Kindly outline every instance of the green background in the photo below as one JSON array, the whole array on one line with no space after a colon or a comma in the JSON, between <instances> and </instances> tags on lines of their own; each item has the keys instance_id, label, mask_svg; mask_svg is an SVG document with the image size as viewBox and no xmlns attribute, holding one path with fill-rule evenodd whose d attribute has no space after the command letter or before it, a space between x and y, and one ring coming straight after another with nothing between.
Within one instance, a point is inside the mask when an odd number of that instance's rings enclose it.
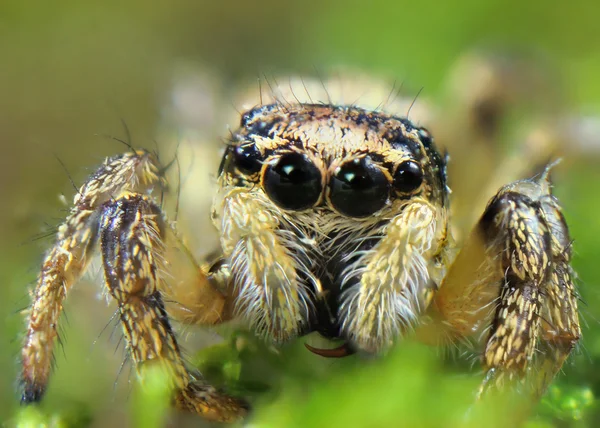
<instances>
[{"instance_id":1,"label":"green background","mask_svg":"<svg viewBox=\"0 0 600 428\"><path fill-rule=\"evenodd\" d=\"M412 88L424 87L427 99L442 99L446 75L460 55L474 48L539 52L556 71L564 94L562 107L576 115L597 115L600 110L600 33L597 28L600 7L588 1L555 2L549 1L324 1L320 2L252 1L89 2L71 1L40 2L4 0L0 5L0 239L0 417L10 425L16 422L17 398L14 391L22 320L17 311L28 305L27 289L32 285L40 258L49 241L32 239L65 215L58 197L63 192L70 201L72 191L66 173L54 156L60 156L76 183L81 183L93 165L124 148L95 134L124 135L120 119L125 119L138 145L150 147L158 132L174 64L187 61L209 67L226 85L265 73L314 75L314 69L346 66L405 79ZM363 368L355 362L319 363L293 348L284 350L285 362L276 362L291 375L279 381L285 388L275 405L260 405L257 419L271 426L295 425L302 426L434 426L459 424L474 384L468 376L459 376L431 350L409 343L380 363ZM575 240L574 264L583 296L584 341L530 424L534 426L593 426L600 421L595 395L600 394L599 282L600 226L600 155L597 146L595 154L573 153L568 170L556 186ZM98 426L120 426L128 421L160 423L145 406L130 398L127 367L116 383L122 352L114 352L120 334L99 333L113 312L97 297L99 288L81 284L68 300L64 352L57 351L57 367L43 411L47 414ZM225 378L237 378L238 356L224 351ZM498 423L507 411L487 415Z\"/></svg>"}]
</instances>

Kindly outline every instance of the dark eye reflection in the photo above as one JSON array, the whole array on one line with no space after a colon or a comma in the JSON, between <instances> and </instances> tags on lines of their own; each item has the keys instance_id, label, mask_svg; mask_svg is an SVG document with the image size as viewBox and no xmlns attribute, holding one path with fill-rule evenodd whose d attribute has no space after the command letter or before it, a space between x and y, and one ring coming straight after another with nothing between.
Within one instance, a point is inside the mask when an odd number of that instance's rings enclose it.
<instances>
[{"instance_id":1,"label":"dark eye reflection","mask_svg":"<svg viewBox=\"0 0 600 428\"><path fill-rule=\"evenodd\" d=\"M423 172L419 164L410 160L404 162L398 166L397 170L394 175L394 187L400 192L405 193L409 193L413 192L419 188L423 181Z\"/></svg>"},{"instance_id":2,"label":"dark eye reflection","mask_svg":"<svg viewBox=\"0 0 600 428\"><path fill-rule=\"evenodd\" d=\"M390 184L383 171L373 164L369 158L365 157L347 162L337 169L330 183L330 193L329 197L332 204L340 213L352 217L366 217L378 211L385 206L389 197L390 189Z\"/></svg>"},{"instance_id":3,"label":"dark eye reflection","mask_svg":"<svg viewBox=\"0 0 600 428\"><path fill-rule=\"evenodd\" d=\"M301 210L309 208L317 202L322 192L321 178L321 174L319 170L308 157L299 153L288 153L281 156L275 165L269 165L266 170L263 179L263 186L270 199L283 209L296 210Z\"/></svg>"},{"instance_id":4,"label":"dark eye reflection","mask_svg":"<svg viewBox=\"0 0 600 428\"><path fill-rule=\"evenodd\" d=\"M261 155L254 144L246 144L244 145L238 146L232 149L233 160L236 167L244 174L252 175L260 171L262 167Z\"/></svg>"}]
</instances>

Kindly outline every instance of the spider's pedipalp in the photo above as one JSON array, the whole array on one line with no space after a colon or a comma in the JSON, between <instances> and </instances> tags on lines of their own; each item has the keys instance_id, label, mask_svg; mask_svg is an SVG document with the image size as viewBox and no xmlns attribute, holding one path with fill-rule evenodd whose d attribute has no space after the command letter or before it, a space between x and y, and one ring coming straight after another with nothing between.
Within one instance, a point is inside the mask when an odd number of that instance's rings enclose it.
<instances>
[{"instance_id":1,"label":"spider's pedipalp","mask_svg":"<svg viewBox=\"0 0 600 428\"><path fill-rule=\"evenodd\" d=\"M236 303L235 312L243 319L260 335L268 337L281 343L299 334L307 326L311 309L307 282L314 281L311 273L304 267L308 263L305 246L294 237L290 239L287 232L280 227L281 220L257 194L225 187L223 191L222 216L217 226L221 231L221 241L224 257L229 259ZM308 279L303 280L296 272L303 271ZM290 247L296 250L293 254Z\"/></svg>"},{"instance_id":2,"label":"spider's pedipalp","mask_svg":"<svg viewBox=\"0 0 600 428\"><path fill-rule=\"evenodd\" d=\"M342 322L342 329L350 339L361 348L374 352L387 348L404 332L414 326L427 307L435 290L437 277L442 277L443 273L435 273L435 267L428 261L441 251L446 238L443 217L446 213L424 201L411 201L385 228L383 237L374 247L348 266L343 273L342 287L345 291L343 295L339 315Z\"/></svg>"},{"instance_id":3,"label":"spider's pedipalp","mask_svg":"<svg viewBox=\"0 0 600 428\"><path fill-rule=\"evenodd\" d=\"M74 205L65 221L58 229L56 240L43 261L36 288L32 293L33 302L29 312L27 331L23 348L21 352L22 364L21 382L23 391L21 401L27 403L39 401L45 391L49 376L53 352L54 340L57 336L57 326L62 309L62 305L68 291L84 272L94 243L97 237L98 223L98 210L102 203L126 190L135 191L146 190L161 182L157 160L146 151L141 150L110 158L81 186L74 199Z\"/></svg>"}]
</instances>

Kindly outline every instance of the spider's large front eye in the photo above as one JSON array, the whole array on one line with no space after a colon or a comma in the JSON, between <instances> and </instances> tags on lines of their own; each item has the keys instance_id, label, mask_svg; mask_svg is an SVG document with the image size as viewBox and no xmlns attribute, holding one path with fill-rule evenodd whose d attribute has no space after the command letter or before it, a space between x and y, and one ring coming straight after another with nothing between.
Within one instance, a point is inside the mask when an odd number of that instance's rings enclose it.
<instances>
[{"instance_id":1,"label":"spider's large front eye","mask_svg":"<svg viewBox=\"0 0 600 428\"><path fill-rule=\"evenodd\" d=\"M371 163L370 159L364 158L360 158L346 163L336 170L335 174L332 178L331 183L330 200L334 207L343 214L353 217L366 217L374 213L384 207L388 199L389 195L390 184L388 180L381 169Z\"/></svg>"},{"instance_id":2,"label":"spider's large front eye","mask_svg":"<svg viewBox=\"0 0 600 428\"><path fill-rule=\"evenodd\" d=\"M244 174L251 175L260 171L262 167L262 162L260 153L254 144L239 145L233 149L233 160L236 167L238 169Z\"/></svg>"},{"instance_id":3,"label":"spider's large front eye","mask_svg":"<svg viewBox=\"0 0 600 428\"><path fill-rule=\"evenodd\" d=\"M423 172L419 164L413 161L405 161L399 165L394 175L394 186L400 193L411 193L418 189L421 185L423 180Z\"/></svg>"},{"instance_id":4,"label":"spider's large front eye","mask_svg":"<svg viewBox=\"0 0 600 428\"><path fill-rule=\"evenodd\" d=\"M263 186L268 196L279 206L284 209L295 210L302 210L313 206L318 200L322 191L321 178L321 174L318 168L304 155L297 153L289 153L281 156L276 164L267 166L263 180Z\"/></svg>"}]
</instances>

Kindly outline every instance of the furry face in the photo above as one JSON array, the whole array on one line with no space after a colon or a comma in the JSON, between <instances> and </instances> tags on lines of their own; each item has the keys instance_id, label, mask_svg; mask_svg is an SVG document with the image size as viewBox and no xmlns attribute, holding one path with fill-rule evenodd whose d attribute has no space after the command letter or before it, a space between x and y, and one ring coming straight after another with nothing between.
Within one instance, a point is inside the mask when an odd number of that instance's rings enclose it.
<instances>
[{"instance_id":1,"label":"furry face","mask_svg":"<svg viewBox=\"0 0 600 428\"><path fill-rule=\"evenodd\" d=\"M279 342L316 330L326 337L347 339L352 347L371 352L384 350L425 311L443 273L438 260L445 257L447 238L447 193L444 161L426 130L415 126L408 120L351 107L324 105L288 105L272 104L254 109L245 114L224 156L220 174L220 189L213 208L215 223L220 232L225 261L230 267L238 314L258 333Z\"/></svg>"}]
</instances>

